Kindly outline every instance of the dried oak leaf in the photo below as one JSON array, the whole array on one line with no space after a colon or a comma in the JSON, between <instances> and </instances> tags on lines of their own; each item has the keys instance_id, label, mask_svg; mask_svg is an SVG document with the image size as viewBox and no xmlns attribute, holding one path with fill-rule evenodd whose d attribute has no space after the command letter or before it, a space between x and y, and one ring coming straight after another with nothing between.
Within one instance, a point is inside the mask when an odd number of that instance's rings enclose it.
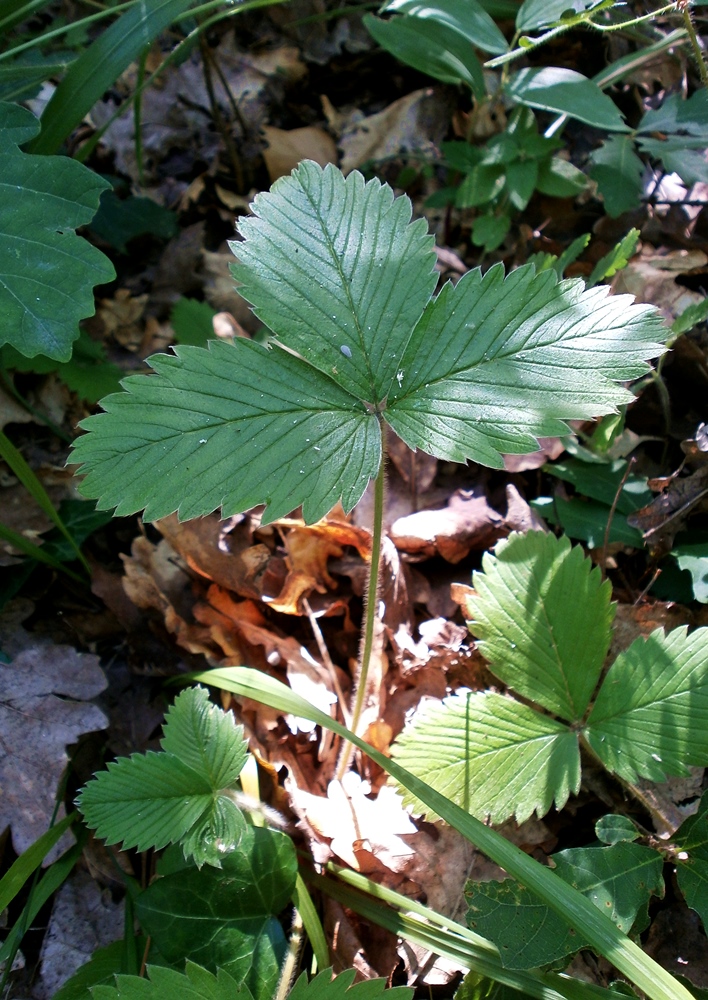
<instances>
[{"instance_id":1,"label":"dried oak leaf","mask_svg":"<svg viewBox=\"0 0 708 1000\"><path fill-rule=\"evenodd\" d=\"M451 496L447 507L439 510L424 510L398 519L391 527L390 536L398 550L419 558L430 558L438 554L451 563L458 563L473 549L486 549L506 533L502 516L491 507L484 496L469 496L463 491L458 491Z\"/></svg>"},{"instance_id":2,"label":"dried oak leaf","mask_svg":"<svg viewBox=\"0 0 708 1000\"><path fill-rule=\"evenodd\" d=\"M708 464L700 467L686 478L672 477L665 489L649 504L628 516L627 520L630 525L642 531L644 539L655 556L667 553L672 547L674 536L684 528L688 515L708 511ZM664 486L664 480L656 485Z\"/></svg>"},{"instance_id":3,"label":"dried oak leaf","mask_svg":"<svg viewBox=\"0 0 708 1000\"><path fill-rule=\"evenodd\" d=\"M11 826L14 851L20 854L47 829L54 809L57 787L67 763L66 747L76 742L82 734L107 728L108 720L98 707L86 702L106 689L106 681L97 656L80 653L68 646L57 646L16 626L8 642L2 628L2 646L15 652L12 663L0 665L0 831ZM47 859L52 860L66 848L66 841L61 841Z\"/></svg>"}]
</instances>

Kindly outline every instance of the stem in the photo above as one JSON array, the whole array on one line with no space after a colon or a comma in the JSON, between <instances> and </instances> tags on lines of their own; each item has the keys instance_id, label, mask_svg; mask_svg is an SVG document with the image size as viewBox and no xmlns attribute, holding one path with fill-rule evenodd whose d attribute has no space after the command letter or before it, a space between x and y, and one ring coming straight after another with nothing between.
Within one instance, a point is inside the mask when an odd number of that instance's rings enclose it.
<instances>
[{"instance_id":1,"label":"stem","mask_svg":"<svg viewBox=\"0 0 708 1000\"><path fill-rule=\"evenodd\" d=\"M699 73L704 87L708 88L708 69L699 42L698 38L687 3L683 2L679 2L678 6L681 11L685 28L688 34Z\"/></svg>"},{"instance_id":2,"label":"stem","mask_svg":"<svg viewBox=\"0 0 708 1000\"><path fill-rule=\"evenodd\" d=\"M293 915L290 940L281 971L281 975L274 1000L286 1000L297 970L301 948L304 941L304 925L299 911L295 908Z\"/></svg>"},{"instance_id":3,"label":"stem","mask_svg":"<svg viewBox=\"0 0 708 1000\"><path fill-rule=\"evenodd\" d=\"M365 603L365 612L363 634L363 644L355 702L352 712L351 731L356 733L358 728L367 686L367 680L371 657L377 612L377 597L380 581L381 544L382 540L385 473L385 426L380 415L378 417L381 429L382 451L379 469L375 482L372 542L369 577ZM341 780L348 767L353 744L345 742L337 769L337 779Z\"/></svg>"}]
</instances>

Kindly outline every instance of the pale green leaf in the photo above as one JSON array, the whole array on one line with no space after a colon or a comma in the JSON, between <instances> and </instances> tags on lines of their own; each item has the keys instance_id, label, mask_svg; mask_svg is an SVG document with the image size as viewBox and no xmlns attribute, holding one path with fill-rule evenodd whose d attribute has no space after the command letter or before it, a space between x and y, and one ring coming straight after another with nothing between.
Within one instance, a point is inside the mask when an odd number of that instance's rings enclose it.
<instances>
[{"instance_id":1,"label":"pale green leaf","mask_svg":"<svg viewBox=\"0 0 708 1000\"><path fill-rule=\"evenodd\" d=\"M690 330L697 324L705 321L708 317L708 296L702 301L691 305L685 308L674 321L671 326L672 332L676 335L684 333Z\"/></svg>"},{"instance_id":2,"label":"pale green leaf","mask_svg":"<svg viewBox=\"0 0 708 1000\"><path fill-rule=\"evenodd\" d=\"M518 103L541 110L562 113L598 128L619 132L629 132L616 105L600 88L596 83L574 70L553 66L522 69L512 76L505 88L507 96Z\"/></svg>"},{"instance_id":3,"label":"pale green leaf","mask_svg":"<svg viewBox=\"0 0 708 1000\"><path fill-rule=\"evenodd\" d=\"M188 697L179 696L166 714L164 734L161 744L163 750L179 758L182 762L207 778L211 787L217 789L233 786L244 766L248 755L248 745L244 738L242 726L237 726L232 713L223 711L210 702L205 688L195 688Z\"/></svg>"},{"instance_id":4,"label":"pale green leaf","mask_svg":"<svg viewBox=\"0 0 708 1000\"><path fill-rule=\"evenodd\" d=\"M180 964L186 958L213 971L221 967L239 984L245 982L256 1000L272 1000L286 946L285 937L276 916L287 905L295 884L297 869L297 857L291 838L277 831L248 826L236 850L224 856L221 869L206 867L200 870L190 866L156 880L136 900L136 915L167 961Z\"/></svg>"},{"instance_id":5,"label":"pale green leaf","mask_svg":"<svg viewBox=\"0 0 708 1000\"><path fill-rule=\"evenodd\" d=\"M519 32L527 32L550 26L559 22L563 14L567 12L577 13L588 9L597 4L598 0L524 0L516 15L516 27Z\"/></svg>"},{"instance_id":6,"label":"pale green leaf","mask_svg":"<svg viewBox=\"0 0 708 1000\"><path fill-rule=\"evenodd\" d=\"M613 136L606 140L591 154L589 174L597 183L609 215L615 217L638 206L641 192L641 180L644 168L642 161L637 155L633 138L629 136Z\"/></svg>"},{"instance_id":7,"label":"pale green leaf","mask_svg":"<svg viewBox=\"0 0 708 1000\"><path fill-rule=\"evenodd\" d=\"M164 1000L168 997L172 1000L242 1000L253 1000L251 993L245 985L238 985L224 969L219 969L215 975L189 961L184 974L172 969L155 966L147 966L148 978L124 975L116 976L115 986L98 985L92 988L91 992L94 1000Z\"/></svg>"},{"instance_id":8,"label":"pale green leaf","mask_svg":"<svg viewBox=\"0 0 708 1000\"><path fill-rule=\"evenodd\" d=\"M708 629L698 629L688 636L686 626L665 634L660 628L645 639L640 638L617 657L601 686L583 733L585 739L607 768L633 784L640 776L660 783L669 775L687 776L689 766L708 766Z\"/></svg>"},{"instance_id":9,"label":"pale green leaf","mask_svg":"<svg viewBox=\"0 0 708 1000\"><path fill-rule=\"evenodd\" d=\"M116 274L108 258L75 233L75 229L90 222L98 206L100 194L111 185L89 169L67 157L48 157L27 155L12 141L7 141L0 160L0 345L9 344L27 358L42 354L58 361L69 361L73 343L79 335L79 321L95 312L92 286L111 281ZM27 137L30 127L29 118L16 118L12 133L20 141ZM33 119L35 132L39 124Z\"/></svg>"},{"instance_id":10,"label":"pale green leaf","mask_svg":"<svg viewBox=\"0 0 708 1000\"><path fill-rule=\"evenodd\" d=\"M704 535L688 536L676 544L672 552L678 563L679 569L690 571L694 598L701 603L708 603L708 537Z\"/></svg>"},{"instance_id":11,"label":"pale green leaf","mask_svg":"<svg viewBox=\"0 0 708 1000\"><path fill-rule=\"evenodd\" d=\"M454 30L443 24L403 15L387 21L365 13L363 22L375 41L399 60L443 82L456 85L464 82L479 100L486 94L482 66L469 43Z\"/></svg>"},{"instance_id":12,"label":"pale green leaf","mask_svg":"<svg viewBox=\"0 0 708 1000\"><path fill-rule=\"evenodd\" d=\"M91 432L76 441L73 460L82 463L87 474L80 488L85 497L99 498L99 509L115 507L118 515L133 513L145 506L145 520L153 520L178 510L182 519L205 515L222 505L224 517L264 502L269 505L263 521L275 520L302 503L307 521L319 520L340 498L348 511L360 498L380 463L381 436L377 419L360 402L302 360L277 347L269 349L240 337L233 343L211 342L208 350L189 346L176 348L176 356L155 356L150 361L158 376L134 376L123 381L127 392L110 396L102 402L107 412L89 418L80 425Z\"/></svg>"},{"instance_id":13,"label":"pale green leaf","mask_svg":"<svg viewBox=\"0 0 708 1000\"><path fill-rule=\"evenodd\" d=\"M640 234L639 230L632 228L615 247L598 261L586 283L587 287L591 288L600 281L613 276L627 265L631 257L635 254Z\"/></svg>"},{"instance_id":14,"label":"pale green leaf","mask_svg":"<svg viewBox=\"0 0 708 1000\"><path fill-rule=\"evenodd\" d=\"M288 995L288 1000L360 1000L370 1000L383 994L387 982L383 979L371 979L354 984L355 970L348 970L333 979L331 968L321 972L308 983L305 973L301 974ZM387 991L391 1000L409 1000L415 992L407 987L396 987Z\"/></svg>"},{"instance_id":15,"label":"pale green leaf","mask_svg":"<svg viewBox=\"0 0 708 1000\"><path fill-rule=\"evenodd\" d=\"M304 161L292 175L276 182L268 193L257 195L252 206L254 217L240 219L238 228L245 241L230 243L241 264L232 270L240 284L239 291L278 339L353 396L374 405L383 402L395 380L405 346L435 287L433 242L422 219L411 223L411 204L408 198L394 198L391 188L374 179L366 184L360 172L352 171L346 179L333 165L322 169L312 161Z\"/></svg>"},{"instance_id":16,"label":"pale green leaf","mask_svg":"<svg viewBox=\"0 0 708 1000\"><path fill-rule=\"evenodd\" d=\"M457 0L434 0L428 3L421 0L389 0L381 12L414 15L424 22L429 21L442 24L455 31L468 43L490 53L499 54L507 51L508 45L504 36L491 17L476 0L466 0L462 4Z\"/></svg>"},{"instance_id":17,"label":"pale green leaf","mask_svg":"<svg viewBox=\"0 0 708 1000\"><path fill-rule=\"evenodd\" d=\"M537 896L511 879L499 882L468 883L466 898L469 909L466 917L469 928L493 941L497 945L503 965L511 969L530 969L562 959L587 946L588 942L577 930L569 926L560 916L539 900Z\"/></svg>"},{"instance_id":18,"label":"pale green leaf","mask_svg":"<svg viewBox=\"0 0 708 1000\"><path fill-rule=\"evenodd\" d=\"M161 753L135 754L112 763L85 786L77 801L89 825L110 844L122 841L124 848L136 847L140 850L165 847L169 843L181 842L185 857L193 857L198 865L206 863L219 867L222 861L241 839L245 828L245 819L227 791L235 785L246 758L242 729L235 726L232 716L209 704L205 689L186 689L179 695L166 718Z\"/></svg>"},{"instance_id":19,"label":"pale green leaf","mask_svg":"<svg viewBox=\"0 0 708 1000\"><path fill-rule=\"evenodd\" d=\"M502 265L495 265L483 275L479 269L468 272L454 287L448 283L428 307L413 332L388 399L385 418L408 445L452 461L472 460L492 467L503 468L503 454L537 451L537 437L567 435L566 420L610 412L633 397L615 381L635 378L646 371L644 360L662 350L655 342L666 338L666 329L652 308L632 304L629 296L609 296L605 286L586 291L581 279L558 280L553 270L537 274L533 265L518 268L505 278Z\"/></svg>"},{"instance_id":20,"label":"pale green leaf","mask_svg":"<svg viewBox=\"0 0 708 1000\"><path fill-rule=\"evenodd\" d=\"M493 553L483 557L483 572L474 573L473 582L476 594L469 598L467 607L471 616L470 629L481 640L479 647L495 674L520 694L570 722L582 718L594 690L609 646L614 609L611 605L611 584L603 581L599 568L594 569L580 546L571 547L569 539L539 532L514 533L497 544Z\"/></svg>"},{"instance_id":21,"label":"pale green leaf","mask_svg":"<svg viewBox=\"0 0 708 1000\"><path fill-rule=\"evenodd\" d=\"M672 859L675 863L678 883L688 906L698 912L704 925L708 930L708 796L704 796L697 813L684 822L673 838L677 850Z\"/></svg>"},{"instance_id":22,"label":"pale green leaf","mask_svg":"<svg viewBox=\"0 0 708 1000\"><path fill-rule=\"evenodd\" d=\"M634 842L639 836L639 832L633 821L627 816L616 814L608 814L600 818L595 826L596 836L604 843L610 845L622 842Z\"/></svg>"},{"instance_id":23,"label":"pale green leaf","mask_svg":"<svg viewBox=\"0 0 708 1000\"><path fill-rule=\"evenodd\" d=\"M580 782L580 760L576 735L555 720L513 700L496 694L468 694L451 697L420 711L391 748L393 758L413 774L425 779L439 792L477 817L499 824L514 814L521 823L535 811L542 817L555 802L557 809L563 808L570 792L577 793ZM435 816L420 800L402 788L404 800L414 811Z\"/></svg>"}]
</instances>

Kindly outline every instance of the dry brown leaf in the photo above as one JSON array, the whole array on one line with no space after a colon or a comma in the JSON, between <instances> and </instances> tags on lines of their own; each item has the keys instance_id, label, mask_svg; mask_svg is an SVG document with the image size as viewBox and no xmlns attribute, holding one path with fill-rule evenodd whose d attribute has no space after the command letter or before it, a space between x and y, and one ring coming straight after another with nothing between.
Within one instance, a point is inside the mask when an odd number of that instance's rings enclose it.
<instances>
[{"instance_id":1,"label":"dry brown leaf","mask_svg":"<svg viewBox=\"0 0 708 1000\"><path fill-rule=\"evenodd\" d=\"M504 455L504 466L507 472L518 472L527 471L539 468L548 461L558 458L566 450L561 438L538 438L540 449L532 453L521 455Z\"/></svg>"},{"instance_id":2,"label":"dry brown leaf","mask_svg":"<svg viewBox=\"0 0 708 1000\"><path fill-rule=\"evenodd\" d=\"M683 529L689 516L701 512L708 511L708 464L700 467L690 475L685 477L673 477L658 483L661 487L666 486L662 493L649 504L628 516L627 520L630 525L642 531L644 539L654 555L664 554L670 550L676 533Z\"/></svg>"},{"instance_id":3,"label":"dry brown leaf","mask_svg":"<svg viewBox=\"0 0 708 1000\"><path fill-rule=\"evenodd\" d=\"M398 519L391 527L390 535L398 550L419 558L430 558L438 554L451 563L457 563L473 549L486 549L505 533L503 519L500 514L491 507L484 496L470 496L463 491L458 491L451 496L447 507L440 510L424 510Z\"/></svg>"},{"instance_id":4,"label":"dry brown leaf","mask_svg":"<svg viewBox=\"0 0 708 1000\"><path fill-rule=\"evenodd\" d=\"M303 159L311 159L323 167L329 163L336 164L338 159L337 147L331 136L318 126L310 126L289 130L285 130L265 125L262 130L268 145L262 153L271 182L290 173Z\"/></svg>"},{"instance_id":5,"label":"dry brown leaf","mask_svg":"<svg viewBox=\"0 0 708 1000\"><path fill-rule=\"evenodd\" d=\"M101 299L97 311L97 317L103 325L105 336L111 337L124 348L137 353L143 341L143 329L142 320L148 300L148 295L133 296L127 288L121 288L116 291L113 299Z\"/></svg>"},{"instance_id":6,"label":"dry brown leaf","mask_svg":"<svg viewBox=\"0 0 708 1000\"><path fill-rule=\"evenodd\" d=\"M700 250L675 250L662 255L647 247L624 268L618 272L612 283L614 293L630 292L638 302L654 303L671 322L688 307L703 301L705 296L676 283L676 277L704 267L708 262L708 256Z\"/></svg>"}]
</instances>

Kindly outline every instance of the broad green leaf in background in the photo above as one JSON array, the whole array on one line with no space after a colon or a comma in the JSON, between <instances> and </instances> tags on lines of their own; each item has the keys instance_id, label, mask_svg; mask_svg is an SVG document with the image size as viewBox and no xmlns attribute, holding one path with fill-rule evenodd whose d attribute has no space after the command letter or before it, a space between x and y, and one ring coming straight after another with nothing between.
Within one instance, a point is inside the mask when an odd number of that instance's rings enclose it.
<instances>
[{"instance_id":1,"label":"broad green leaf in background","mask_svg":"<svg viewBox=\"0 0 708 1000\"><path fill-rule=\"evenodd\" d=\"M148 197L138 197L131 195L123 199L112 189L104 192L101 197L99 208L90 225L91 231L110 245L124 254L128 253L128 243L134 238L147 234L166 241L176 235L178 230L177 215Z\"/></svg>"},{"instance_id":2,"label":"broad green leaf in background","mask_svg":"<svg viewBox=\"0 0 708 1000\"><path fill-rule=\"evenodd\" d=\"M581 719L596 686L610 642L614 608L611 604L611 583L603 580L599 567L594 568L579 546L571 547L570 540L536 532L511 536L497 545L493 554L487 553L482 560L483 572L474 573L472 582L476 592L468 601L466 609L471 618L470 628L480 641L478 647L488 661L494 673L515 691L568 721Z\"/></svg>"},{"instance_id":3,"label":"broad green leaf in background","mask_svg":"<svg viewBox=\"0 0 708 1000\"><path fill-rule=\"evenodd\" d=\"M476 0L467 0L462 4L457 0L433 0L429 3L422 0L389 0L381 10L382 13L398 13L416 17L422 21L430 21L444 25L457 33L468 43L492 54L500 54L507 51L508 45L504 36L492 18Z\"/></svg>"},{"instance_id":4,"label":"broad green leaf in background","mask_svg":"<svg viewBox=\"0 0 708 1000\"><path fill-rule=\"evenodd\" d=\"M606 844L611 845L623 842L634 842L639 836L639 832L633 821L629 817L618 814L608 814L600 818L595 826L595 831L599 840Z\"/></svg>"},{"instance_id":5,"label":"broad green leaf in background","mask_svg":"<svg viewBox=\"0 0 708 1000\"><path fill-rule=\"evenodd\" d=\"M214 975L196 964L188 962L184 974L175 970L156 966L147 966L148 978L123 975L117 976L113 986L103 985L94 986L91 992L92 1000L164 1000L168 997L178 1000L255 1000L245 985L239 986L225 970L221 969Z\"/></svg>"},{"instance_id":6,"label":"broad green leaf in background","mask_svg":"<svg viewBox=\"0 0 708 1000\"><path fill-rule=\"evenodd\" d=\"M454 1000L530 1000L529 994L517 990L473 971L469 971L454 996Z\"/></svg>"},{"instance_id":7,"label":"broad green leaf in background","mask_svg":"<svg viewBox=\"0 0 708 1000\"><path fill-rule=\"evenodd\" d=\"M0 158L0 346L8 343L28 358L43 354L57 361L68 361L79 330L78 321L94 313L93 285L111 281L115 275L112 264L105 256L74 232L76 227L89 223L97 208L100 195L107 187L107 183L86 167L66 157L31 156L21 151L15 142L7 141ZM26 141L31 123L27 117L17 115L13 105L0 104L0 129L7 120L18 141ZM33 118L35 133L40 124Z\"/></svg>"},{"instance_id":8,"label":"broad green leaf in background","mask_svg":"<svg viewBox=\"0 0 708 1000\"><path fill-rule=\"evenodd\" d=\"M522 823L535 811L544 816L554 804L558 810L564 806L570 793L577 793L580 783L580 759L576 737L563 725L510 698L495 694L467 694L455 695L431 706L397 739L393 749L394 758L414 773L429 775L436 789L476 816L489 816L491 823L501 823L513 814ZM399 788L405 803L416 813L435 818L425 806L405 789Z\"/></svg>"},{"instance_id":9,"label":"broad green leaf in background","mask_svg":"<svg viewBox=\"0 0 708 1000\"><path fill-rule=\"evenodd\" d=\"M648 487L646 478L632 473L627 475L627 460L617 459L604 463L589 463L573 457L543 466L545 472L572 484L578 493L605 504L609 507L616 501L616 508L620 513L629 514L650 503L655 495Z\"/></svg>"},{"instance_id":10,"label":"broad green leaf in background","mask_svg":"<svg viewBox=\"0 0 708 1000\"><path fill-rule=\"evenodd\" d=\"M496 943L505 967L521 969L537 968L571 955L588 944L576 930L569 927L534 895L514 881L509 879L500 882L468 883L466 893L469 910L466 918L470 927ZM570 849L552 856L551 861L556 874L588 898L622 930L629 932L637 916L653 895L663 896L664 886L662 872L664 859L658 852L638 844L618 843L612 846Z\"/></svg>"},{"instance_id":11,"label":"broad green leaf in background","mask_svg":"<svg viewBox=\"0 0 708 1000\"><path fill-rule=\"evenodd\" d=\"M96 403L103 396L120 388L120 381L124 373L118 366L107 360L105 345L91 339L85 331L81 331L73 346L73 353L67 362L60 362L39 354L29 360L8 344L0 349L0 363L4 369L41 374L55 373L64 384L81 398L91 403Z\"/></svg>"},{"instance_id":12,"label":"broad green leaf in background","mask_svg":"<svg viewBox=\"0 0 708 1000\"><path fill-rule=\"evenodd\" d=\"M170 323L175 334L175 339L178 344L206 347L209 340L216 339L213 324L213 318L216 312L207 302L181 297L174 305L170 314Z\"/></svg>"},{"instance_id":13,"label":"broad green leaf in background","mask_svg":"<svg viewBox=\"0 0 708 1000\"><path fill-rule=\"evenodd\" d=\"M559 526L569 538L584 541L591 548L602 548L605 540L609 515L609 507L603 504L579 498L564 499L557 497L539 497L531 501L530 506L545 519L548 524ZM642 533L628 524L626 515L615 512L607 539L609 543L619 543L640 549L644 544Z\"/></svg>"},{"instance_id":14,"label":"broad green leaf in background","mask_svg":"<svg viewBox=\"0 0 708 1000\"><path fill-rule=\"evenodd\" d=\"M166 961L178 964L186 958L213 971L221 967L238 983L246 983L255 1000L272 1000L286 948L286 940L277 916L290 900L297 873L297 858L291 838L277 831L247 826L235 850L223 857L222 868L186 866L154 881L136 900L136 915Z\"/></svg>"},{"instance_id":15,"label":"broad green leaf in background","mask_svg":"<svg viewBox=\"0 0 708 1000\"><path fill-rule=\"evenodd\" d=\"M695 532L683 537L678 537L671 554L677 561L679 569L690 572L694 599L702 603L708 603L708 534Z\"/></svg>"},{"instance_id":16,"label":"broad green leaf in background","mask_svg":"<svg viewBox=\"0 0 708 1000\"><path fill-rule=\"evenodd\" d=\"M301 974L288 995L288 1000L372 1000L384 992L386 983L385 979L374 979L354 984L355 970L347 970L332 980L332 969L325 969L308 984L306 974ZM395 987L387 991L391 1000L410 1000L415 991L407 987Z\"/></svg>"},{"instance_id":17,"label":"broad green leaf in background","mask_svg":"<svg viewBox=\"0 0 708 1000\"><path fill-rule=\"evenodd\" d=\"M566 114L595 127L615 132L629 132L628 127L623 123L621 114L612 100L591 80L576 71L559 67L528 68L520 70L511 77L505 88L505 93L515 102L543 110Z\"/></svg>"},{"instance_id":18,"label":"broad green leaf in background","mask_svg":"<svg viewBox=\"0 0 708 1000\"><path fill-rule=\"evenodd\" d=\"M384 20L371 14L364 14L363 23L378 44L395 57L418 70L445 83L454 84L465 83L479 100L485 95L485 85L482 67L469 42L447 24L404 14L389 20Z\"/></svg>"},{"instance_id":19,"label":"broad green leaf in background","mask_svg":"<svg viewBox=\"0 0 708 1000\"><path fill-rule=\"evenodd\" d=\"M339 500L350 511L380 467L382 422L387 422L411 446L453 461L472 460L501 469L504 454L535 451L538 437L565 435L568 420L608 413L634 397L617 383L640 376L668 334L657 312L601 287L585 292L582 280L557 281L554 272L536 273L534 266L519 268L506 277L500 264L484 274L474 270L432 300L434 253L422 219L412 223L408 198L395 198L388 186L306 161L254 201L254 216L239 223L244 241L232 244L241 262L235 269L242 294L277 338L269 349L239 337L233 344L212 343L208 350L180 346L174 356L158 356L150 361L158 375L130 377L124 383L127 392L107 397L103 412L81 424L90 432L77 440L73 460L83 464L82 493L123 515L144 508L147 520L178 510L183 519L207 514L221 505L225 516L266 502L266 523L302 505L306 521L320 518Z\"/></svg>"},{"instance_id":20,"label":"broad green leaf in background","mask_svg":"<svg viewBox=\"0 0 708 1000\"><path fill-rule=\"evenodd\" d=\"M7 144L21 145L36 134L39 126L36 117L28 110L16 104L3 101L0 105L0 129L2 129L2 136L3 148Z\"/></svg>"},{"instance_id":21,"label":"broad green leaf in background","mask_svg":"<svg viewBox=\"0 0 708 1000\"><path fill-rule=\"evenodd\" d=\"M161 753L136 754L113 763L85 786L77 802L89 825L110 844L122 841L125 848L136 847L140 850L163 847L181 841L185 857L192 857L197 863L217 866L238 843L245 829L245 820L229 794L246 760L247 752L241 727L234 726L233 717L210 704L205 689L188 689L178 696L166 717Z\"/></svg>"},{"instance_id":22,"label":"broad green leaf in background","mask_svg":"<svg viewBox=\"0 0 708 1000\"><path fill-rule=\"evenodd\" d=\"M608 648L613 614L609 587L578 546L571 549L569 539L539 532L511 535L483 558L483 572L473 574L474 593L467 600L471 628L492 671L516 692L560 718L564 723L496 694L454 695L441 704L419 711L392 747L392 758L415 775L428 777L433 787L479 818L489 816L497 823L515 814L522 821L534 811L542 817L555 799L559 809L580 784L578 740L591 748L607 769L632 783L640 776L663 782L667 775L686 775L688 766L708 764L708 629L699 629L687 638L685 627L666 635L659 629L618 656L601 685L588 712ZM420 810L419 800L408 798Z\"/></svg>"},{"instance_id":23,"label":"broad green leaf in background","mask_svg":"<svg viewBox=\"0 0 708 1000\"><path fill-rule=\"evenodd\" d=\"M659 108L646 111L639 123L637 132L648 134L658 132L672 134L682 134L701 139L708 143L708 90L701 88L685 101L678 91L668 96Z\"/></svg>"},{"instance_id":24,"label":"broad green leaf in background","mask_svg":"<svg viewBox=\"0 0 708 1000\"><path fill-rule=\"evenodd\" d=\"M590 154L590 168L588 172L597 185L605 203L606 214L616 217L638 206L644 169L644 165L637 155L633 138L626 135L612 135L609 139L605 139L598 148Z\"/></svg>"},{"instance_id":25,"label":"broad green leaf in background","mask_svg":"<svg viewBox=\"0 0 708 1000\"><path fill-rule=\"evenodd\" d=\"M569 11L578 13L597 5L600 0L525 0L518 12L516 18L516 27L519 32L527 32L550 26L560 21L563 14Z\"/></svg>"},{"instance_id":26,"label":"broad green leaf in background","mask_svg":"<svg viewBox=\"0 0 708 1000\"><path fill-rule=\"evenodd\" d=\"M676 866L677 880L687 904L699 914L705 929L708 929L708 795L704 795L697 813L683 823L673 838L673 843L677 849L671 859Z\"/></svg>"},{"instance_id":27,"label":"broad green leaf in background","mask_svg":"<svg viewBox=\"0 0 708 1000\"><path fill-rule=\"evenodd\" d=\"M705 766L708 762L708 629L702 627L687 635L687 627L681 627L666 635L660 628L645 638L638 639L614 661L597 695L583 732L584 738L607 768L628 782L634 782L640 777L659 782L666 780L667 775L687 776L690 766Z\"/></svg>"}]
</instances>

